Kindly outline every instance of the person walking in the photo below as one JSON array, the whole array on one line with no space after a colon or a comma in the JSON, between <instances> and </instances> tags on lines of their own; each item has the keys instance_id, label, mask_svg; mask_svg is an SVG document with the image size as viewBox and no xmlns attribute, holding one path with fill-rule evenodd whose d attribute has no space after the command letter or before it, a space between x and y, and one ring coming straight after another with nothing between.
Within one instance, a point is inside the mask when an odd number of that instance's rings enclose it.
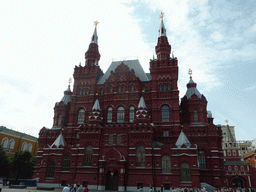
<instances>
[{"instance_id":1,"label":"person walking","mask_svg":"<svg viewBox=\"0 0 256 192\"><path fill-rule=\"evenodd\" d=\"M84 192L82 185L78 184L77 187L78 187L76 192Z\"/></svg>"},{"instance_id":2,"label":"person walking","mask_svg":"<svg viewBox=\"0 0 256 192\"><path fill-rule=\"evenodd\" d=\"M70 185L66 186L63 188L62 192L70 192L70 186L68 186Z\"/></svg>"}]
</instances>

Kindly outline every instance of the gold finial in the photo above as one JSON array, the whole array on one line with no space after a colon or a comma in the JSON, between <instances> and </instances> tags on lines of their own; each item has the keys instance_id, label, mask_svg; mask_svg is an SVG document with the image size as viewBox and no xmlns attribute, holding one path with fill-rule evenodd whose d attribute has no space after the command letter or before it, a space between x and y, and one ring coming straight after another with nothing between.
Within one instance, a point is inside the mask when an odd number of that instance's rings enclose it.
<instances>
[{"instance_id":1,"label":"gold finial","mask_svg":"<svg viewBox=\"0 0 256 192\"><path fill-rule=\"evenodd\" d=\"M69 81L69 86L72 82L72 78L70 78Z\"/></svg>"},{"instance_id":2,"label":"gold finial","mask_svg":"<svg viewBox=\"0 0 256 192\"><path fill-rule=\"evenodd\" d=\"M226 119L225 121L228 126L228 120Z\"/></svg>"},{"instance_id":3,"label":"gold finial","mask_svg":"<svg viewBox=\"0 0 256 192\"><path fill-rule=\"evenodd\" d=\"M189 73L190 77L191 79L192 72L191 68L190 70L189 68L188 75Z\"/></svg>"},{"instance_id":4,"label":"gold finial","mask_svg":"<svg viewBox=\"0 0 256 192\"><path fill-rule=\"evenodd\" d=\"M95 21L94 22L96 28L99 22L97 20Z\"/></svg>"},{"instance_id":5,"label":"gold finial","mask_svg":"<svg viewBox=\"0 0 256 192\"><path fill-rule=\"evenodd\" d=\"M61 128L60 133L61 135L63 133L64 129L65 128Z\"/></svg>"},{"instance_id":6,"label":"gold finial","mask_svg":"<svg viewBox=\"0 0 256 192\"><path fill-rule=\"evenodd\" d=\"M164 14L162 11L161 14L158 16L162 19L160 20L163 20Z\"/></svg>"}]
</instances>

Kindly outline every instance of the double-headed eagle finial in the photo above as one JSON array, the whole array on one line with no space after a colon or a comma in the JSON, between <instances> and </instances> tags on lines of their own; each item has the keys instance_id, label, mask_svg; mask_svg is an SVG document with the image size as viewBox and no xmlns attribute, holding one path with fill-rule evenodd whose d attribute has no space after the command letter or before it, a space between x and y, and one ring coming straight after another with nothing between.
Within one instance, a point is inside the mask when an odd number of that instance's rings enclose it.
<instances>
[{"instance_id":1,"label":"double-headed eagle finial","mask_svg":"<svg viewBox=\"0 0 256 192\"><path fill-rule=\"evenodd\" d=\"M160 20L163 20L164 14L162 11L161 14L158 16L162 19Z\"/></svg>"},{"instance_id":2,"label":"double-headed eagle finial","mask_svg":"<svg viewBox=\"0 0 256 192\"><path fill-rule=\"evenodd\" d=\"M190 70L189 68L188 75L189 73L190 77L191 79L192 72L191 68Z\"/></svg>"},{"instance_id":3,"label":"double-headed eagle finial","mask_svg":"<svg viewBox=\"0 0 256 192\"><path fill-rule=\"evenodd\" d=\"M99 22L97 20L95 21L94 22L96 28Z\"/></svg>"}]
</instances>

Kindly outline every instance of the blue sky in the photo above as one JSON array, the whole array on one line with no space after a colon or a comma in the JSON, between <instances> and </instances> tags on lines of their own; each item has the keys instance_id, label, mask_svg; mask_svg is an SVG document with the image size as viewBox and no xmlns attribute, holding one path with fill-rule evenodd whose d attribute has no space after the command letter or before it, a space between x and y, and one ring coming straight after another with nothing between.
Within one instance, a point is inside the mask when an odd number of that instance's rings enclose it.
<instances>
[{"instance_id":1,"label":"blue sky","mask_svg":"<svg viewBox=\"0 0 256 192\"><path fill-rule=\"evenodd\" d=\"M250 0L224 1L208 1L204 0L196 1L161 1L157 0L145 1L121 1L117 0L109 1L46 1L0 1L0 87L2 91L0 95L0 125L37 136L39 131L43 126L51 128L53 121L53 109L55 102L60 101L68 84L68 79L73 76L73 67L81 62L84 66L84 54L88 48L94 28L93 21L98 20L98 40L101 57L99 64L105 73L113 59L132 58L138 58L145 71L149 73L149 61L152 57L157 40L160 22L159 15L161 11L165 13L164 21L167 31L168 40L179 62L179 82L180 97L184 96L189 79L188 72L190 67L193 71L193 79L197 84L197 88L208 99L208 110L212 111L215 124L225 124L225 120L229 119L229 125L235 126L236 139L256 139L255 107L256 83L255 73L256 69L256 1Z\"/></svg>"}]
</instances>

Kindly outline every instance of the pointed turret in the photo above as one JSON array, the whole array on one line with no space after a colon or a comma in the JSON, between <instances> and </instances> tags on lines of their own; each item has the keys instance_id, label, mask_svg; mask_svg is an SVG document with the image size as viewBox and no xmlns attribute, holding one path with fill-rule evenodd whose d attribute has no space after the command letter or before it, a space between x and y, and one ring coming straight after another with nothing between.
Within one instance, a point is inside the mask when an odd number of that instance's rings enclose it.
<instances>
[{"instance_id":1,"label":"pointed turret","mask_svg":"<svg viewBox=\"0 0 256 192\"><path fill-rule=\"evenodd\" d=\"M61 132L60 134L54 142L50 147L51 148L55 147L58 148L61 146L64 146L62 147L66 146L66 143L62 134Z\"/></svg>"},{"instance_id":2,"label":"pointed turret","mask_svg":"<svg viewBox=\"0 0 256 192\"><path fill-rule=\"evenodd\" d=\"M139 123L142 122L148 122L150 121L150 117L148 113L148 111L146 107L145 101L143 97L144 96L141 96L138 106L137 110L136 111L135 118L135 122Z\"/></svg>"},{"instance_id":3,"label":"pointed turret","mask_svg":"<svg viewBox=\"0 0 256 192\"><path fill-rule=\"evenodd\" d=\"M84 65L95 65L97 61L97 65L100 58L100 54L98 48L98 43L97 28L97 24L100 22L95 21L94 24L95 22L95 27L94 32L92 37L91 42L87 51L85 54L86 64Z\"/></svg>"},{"instance_id":4,"label":"pointed turret","mask_svg":"<svg viewBox=\"0 0 256 192\"><path fill-rule=\"evenodd\" d=\"M182 130L175 144L178 148L181 148L182 145L184 145L188 148L190 148L191 144L190 142L184 133L183 130Z\"/></svg>"},{"instance_id":5,"label":"pointed turret","mask_svg":"<svg viewBox=\"0 0 256 192\"><path fill-rule=\"evenodd\" d=\"M102 117L101 113L100 104L98 99L96 99L92 109L92 111L89 117L89 121L93 123L101 123L103 118Z\"/></svg>"}]
</instances>

